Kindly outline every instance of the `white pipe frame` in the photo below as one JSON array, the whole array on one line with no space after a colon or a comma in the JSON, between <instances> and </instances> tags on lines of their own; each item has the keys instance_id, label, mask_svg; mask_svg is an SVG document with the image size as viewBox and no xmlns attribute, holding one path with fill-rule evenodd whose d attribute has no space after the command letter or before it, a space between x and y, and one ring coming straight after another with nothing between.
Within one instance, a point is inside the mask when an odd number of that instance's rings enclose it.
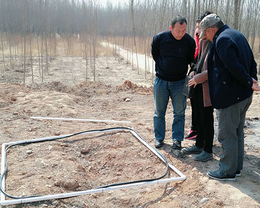
<instances>
[{"instance_id":1,"label":"white pipe frame","mask_svg":"<svg viewBox=\"0 0 260 208\"><path fill-rule=\"evenodd\" d=\"M97 122L112 123L123 123L128 124L132 122L130 121L126 121L110 120L104 120L88 119L83 119L67 118L62 118L46 117L31 117L31 119L42 120L54 120L69 121L77 121L88 122L92 122L99 123Z\"/></svg>"},{"instance_id":2,"label":"white pipe frame","mask_svg":"<svg viewBox=\"0 0 260 208\"><path fill-rule=\"evenodd\" d=\"M179 177L174 177L163 179L151 181L143 182L136 182L136 183L120 185L103 188L99 188L81 191L67 193L50 195L31 197L23 198L19 199L7 200L5 199L5 195L1 192L1 205L5 206L8 205L27 203L47 200L58 199L73 197L88 194L110 191L118 189L124 189L133 187L150 185L157 184L166 183L176 181L182 181L186 179L186 176L182 173L174 166L168 163L170 169L176 173ZM65 137L71 135L65 135L61 136L58 136L42 138L35 139L8 143L3 143L2 146L1 170L1 175L4 173L6 161L6 148L10 145L17 145L27 143L49 141ZM135 137L165 163L166 159L162 157L158 151L148 144L148 142L141 137L133 130L129 128L116 128L99 131L100 130L95 130L87 132L81 134L89 134L105 132L118 131L130 131L134 137ZM2 188L5 192L5 175L2 181Z\"/></svg>"}]
</instances>

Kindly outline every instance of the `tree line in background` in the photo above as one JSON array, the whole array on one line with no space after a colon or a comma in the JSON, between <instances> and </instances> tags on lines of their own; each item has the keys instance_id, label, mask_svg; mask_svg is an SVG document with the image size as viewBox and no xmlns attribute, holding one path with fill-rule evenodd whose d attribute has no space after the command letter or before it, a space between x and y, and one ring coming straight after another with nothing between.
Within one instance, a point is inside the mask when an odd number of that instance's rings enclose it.
<instances>
[{"instance_id":1,"label":"tree line in background","mask_svg":"<svg viewBox=\"0 0 260 208\"><path fill-rule=\"evenodd\" d=\"M86 71L90 64L95 76L95 58L97 54L98 46L101 41L109 41L119 45L123 45L133 52L140 52L150 56L150 47L153 36L159 32L168 29L171 19L176 15L180 14L186 17L188 22L187 32L193 36L195 29L195 20L202 13L207 10L218 14L226 24L242 32L248 40L255 53L260 52L260 45L259 40L260 26L259 15L260 5L259 0L131 0L127 3L114 5L108 2L104 7L96 0L23 0L19 1L15 0L0 0L0 35L2 59L5 68L12 68L16 60L23 62L24 80L27 65L31 65L32 80L34 75L33 62L37 62L39 72L43 81L44 73L48 71L48 64L53 56L60 55L75 55L84 57L86 61ZM77 53L73 53L73 50L76 46L80 48Z\"/></svg>"}]
</instances>

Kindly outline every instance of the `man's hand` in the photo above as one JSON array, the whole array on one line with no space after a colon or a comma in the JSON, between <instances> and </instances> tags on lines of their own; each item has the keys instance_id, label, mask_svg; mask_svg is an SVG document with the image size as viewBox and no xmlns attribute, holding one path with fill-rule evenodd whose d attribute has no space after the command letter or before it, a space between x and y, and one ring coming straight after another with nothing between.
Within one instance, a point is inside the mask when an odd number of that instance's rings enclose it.
<instances>
[{"instance_id":1,"label":"man's hand","mask_svg":"<svg viewBox=\"0 0 260 208\"><path fill-rule=\"evenodd\" d=\"M252 90L256 91L260 91L260 86L259 86L257 81L253 78L253 81Z\"/></svg>"}]
</instances>

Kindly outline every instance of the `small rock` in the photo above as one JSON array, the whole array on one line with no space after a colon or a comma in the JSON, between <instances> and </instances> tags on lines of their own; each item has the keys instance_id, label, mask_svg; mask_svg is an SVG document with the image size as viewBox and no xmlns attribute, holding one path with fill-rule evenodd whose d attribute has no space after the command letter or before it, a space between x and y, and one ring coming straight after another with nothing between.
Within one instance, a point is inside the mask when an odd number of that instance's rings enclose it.
<instances>
[{"instance_id":1,"label":"small rock","mask_svg":"<svg viewBox=\"0 0 260 208\"><path fill-rule=\"evenodd\" d=\"M208 198L204 198L202 199L201 200L202 205L203 204L207 202L209 199Z\"/></svg>"},{"instance_id":2,"label":"small rock","mask_svg":"<svg viewBox=\"0 0 260 208\"><path fill-rule=\"evenodd\" d=\"M32 150L28 150L27 149L26 154L32 154L34 152Z\"/></svg>"},{"instance_id":3,"label":"small rock","mask_svg":"<svg viewBox=\"0 0 260 208\"><path fill-rule=\"evenodd\" d=\"M47 204L43 204L39 207L41 208L48 207L48 205Z\"/></svg>"},{"instance_id":4,"label":"small rock","mask_svg":"<svg viewBox=\"0 0 260 208\"><path fill-rule=\"evenodd\" d=\"M17 101L17 98L12 96L10 99L12 101Z\"/></svg>"},{"instance_id":5,"label":"small rock","mask_svg":"<svg viewBox=\"0 0 260 208\"><path fill-rule=\"evenodd\" d=\"M125 103L126 102L130 102L131 101L130 98L124 98Z\"/></svg>"},{"instance_id":6,"label":"small rock","mask_svg":"<svg viewBox=\"0 0 260 208\"><path fill-rule=\"evenodd\" d=\"M64 188L70 190L74 190L79 187L79 183L77 181L73 180L69 181L66 181L63 185Z\"/></svg>"},{"instance_id":7,"label":"small rock","mask_svg":"<svg viewBox=\"0 0 260 208\"><path fill-rule=\"evenodd\" d=\"M62 187L68 190L74 190L80 186L78 182L75 180L68 180L66 181L58 181L54 182L54 185L57 186Z\"/></svg>"},{"instance_id":8,"label":"small rock","mask_svg":"<svg viewBox=\"0 0 260 208\"><path fill-rule=\"evenodd\" d=\"M62 184L62 182L60 181L55 181L54 184L56 186L61 186Z\"/></svg>"},{"instance_id":9,"label":"small rock","mask_svg":"<svg viewBox=\"0 0 260 208\"><path fill-rule=\"evenodd\" d=\"M93 193L94 194L89 195L92 196L90 197L97 198L97 195Z\"/></svg>"},{"instance_id":10,"label":"small rock","mask_svg":"<svg viewBox=\"0 0 260 208\"><path fill-rule=\"evenodd\" d=\"M56 136L59 136L61 134L60 131L58 131L54 132L55 137Z\"/></svg>"},{"instance_id":11,"label":"small rock","mask_svg":"<svg viewBox=\"0 0 260 208\"><path fill-rule=\"evenodd\" d=\"M58 201L54 201L53 200L52 205L54 205L58 204Z\"/></svg>"},{"instance_id":12,"label":"small rock","mask_svg":"<svg viewBox=\"0 0 260 208\"><path fill-rule=\"evenodd\" d=\"M91 151L88 149L82 149L81 152L81 154L87 154Z\"/></svg>"}]
</instances>

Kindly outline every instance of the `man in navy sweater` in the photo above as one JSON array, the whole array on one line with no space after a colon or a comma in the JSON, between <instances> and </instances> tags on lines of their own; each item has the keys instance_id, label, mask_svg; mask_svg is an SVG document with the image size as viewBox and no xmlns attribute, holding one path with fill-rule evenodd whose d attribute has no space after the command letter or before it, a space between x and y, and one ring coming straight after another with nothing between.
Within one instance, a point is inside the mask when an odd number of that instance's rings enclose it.
<instances>
[{"instance_id":1,"label":"man in navy sweater","mask_svg":"<svg viewBox=\"0 0 260 208\"><path fill-rule=\"evenodd\" d=\"M218 139L222 146L223 152L220 158L218 170L208 172L208 177L219 180L235 180L237 175L239 176L243 167L244 149L244 131L243 131L246 113L252 101L252 95L254 90L260 90L257 81L257 72L256 63L251 49L245 37L239 31L229 28L229 26L223 24L220 17L215 14L212 14L205 17L201 22L202 34L201 32L200 38L205 37L212 42L208 57L208 78L210 95L212 106L217 109L218 119Z\"/></svg>"},{"instance_id":2,"label":"man in navy sweater","mask_svg":"<svg viewBox=\"0 0 260 208\"><path fill-rule=\"evenodd\" d=\"M155 67L156 75L154 83L154 92L155 108L154 121L155 143L155 147L158 148L162 147L165 136L165 116L168 103L170 97L172 102L174 118L172 125L172 131L173 149L181 149L181 141L183 141L184 135L185 114L186 104L186 98L182 93L183 88L189 64L194 60L195 46L195 42L193 38L186 33L187 22L185 18L179 15L171 21L170 31L165 31L155 35L153 39L151 52L155 63Z\"/></svg>"}]
</instances>

